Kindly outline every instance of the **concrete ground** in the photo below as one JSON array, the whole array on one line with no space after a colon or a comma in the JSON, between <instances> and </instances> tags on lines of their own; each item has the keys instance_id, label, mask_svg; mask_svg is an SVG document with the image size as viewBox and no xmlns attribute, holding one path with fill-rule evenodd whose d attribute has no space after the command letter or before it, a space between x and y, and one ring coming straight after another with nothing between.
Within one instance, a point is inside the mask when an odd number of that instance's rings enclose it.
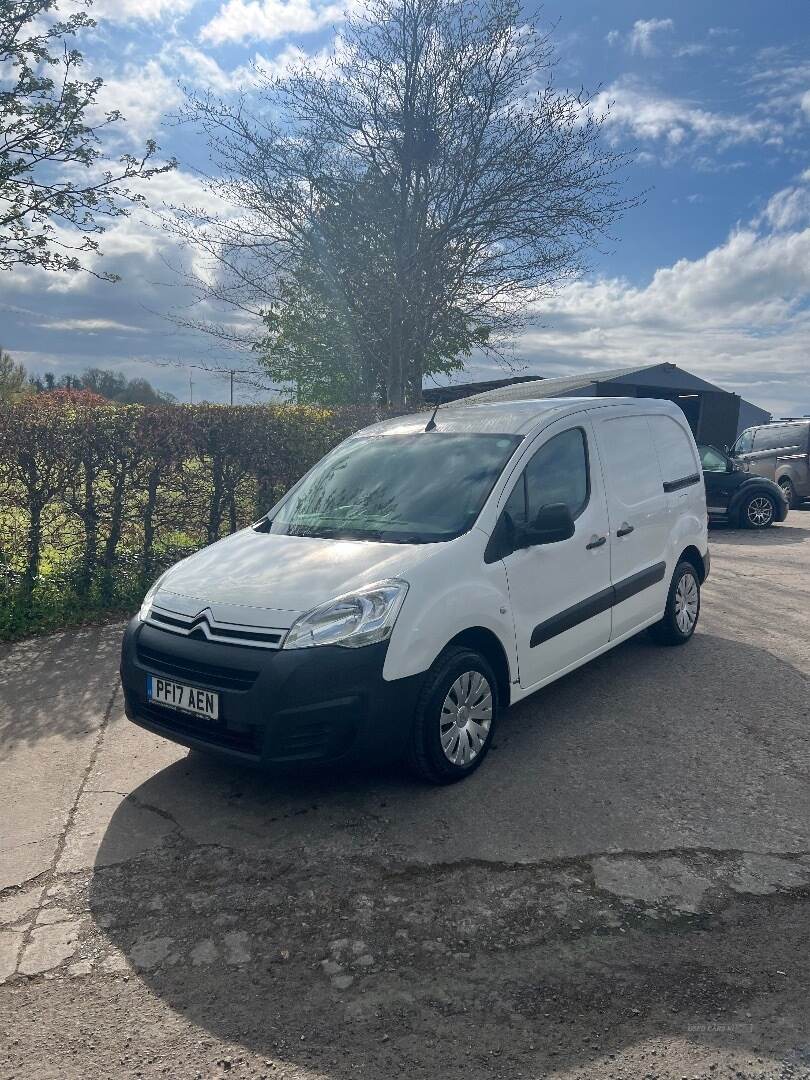
<instances>
[{"instance_id":1,"label":"concrete ground","mask_svg":"<svg viewBox=\"0 0 810 1080\"><path fill-rule=\"evenodd\" d=\"M507 713L484 769L452 789L428 789L394 772L271 779L202 758L133 727L123 718L116 674L120 626L68 633L3 649L0 657L0 1076L5 1078L140 1077L436 1078L471 1077L662 1080L698 1077L810 1078L810 697L810 511L762 535L718 529L712 532L713 567L698 634L686 649L660 649L641 636Z\"/></svg>"}]
</instances>

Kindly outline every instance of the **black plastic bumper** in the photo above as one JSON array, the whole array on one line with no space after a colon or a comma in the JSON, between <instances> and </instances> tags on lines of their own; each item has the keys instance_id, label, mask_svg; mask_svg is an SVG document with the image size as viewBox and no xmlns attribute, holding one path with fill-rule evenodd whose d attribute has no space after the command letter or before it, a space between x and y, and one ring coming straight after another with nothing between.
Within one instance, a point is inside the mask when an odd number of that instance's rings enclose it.
<instances>
[{"instance_id":1,"label":"black plastic bumper","mask_svg":"<svg viewBox=\"0 0 810 1080\"><path fill-rule=\"evenodd\" d=\"M388 682L381 677L388 643L355 649L329 646L297 650L267 650L192 639L158 629L133 619L124 636L120 669L127 717L142 727L184 745L206 749L248 763L269 766L295 762L386 761L401 757L424 674ZM214 721L151 703L147 698L147 676L151 673L204 689L215 690L219 695L219 719Z\"/></svg>"}]
</instances>

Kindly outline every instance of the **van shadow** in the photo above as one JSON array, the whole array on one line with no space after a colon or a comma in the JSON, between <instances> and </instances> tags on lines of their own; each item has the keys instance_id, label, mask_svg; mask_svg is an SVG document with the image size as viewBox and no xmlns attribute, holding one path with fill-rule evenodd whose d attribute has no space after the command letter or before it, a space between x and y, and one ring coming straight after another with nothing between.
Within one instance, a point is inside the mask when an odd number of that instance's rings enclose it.
<instances>
[{"instance_id":1,"label":"van shadow","mask_svg":"<svg viewBox=\"0 0 810 1080\"><path fill-rule=\"evenodd\" d=\"M810 894L803 890L746 897L716 892L701 915L687 915L664 904L626 902L596 886L591 860L597 853L703 852L810 851L807 733L798 720L807 690L803 674L763 650L700 633L686 649L660 650L637 638L507 713L487 765L466 783L443 789L425 788L394 772L262 777L191 755L142 783L118 808L99 847L89 904L102 939L129 958L146 988L192 1024L249 1051L332 1076L372 1075L485 1076L541 1069L583 1068L658 1036L684 1037L700 1055L735 1048L807 1063ZM160 819L161 826L131 859L133 814ZM750 698L750 673L781 689L777 708Z\"/></svg>"}]
</instances>

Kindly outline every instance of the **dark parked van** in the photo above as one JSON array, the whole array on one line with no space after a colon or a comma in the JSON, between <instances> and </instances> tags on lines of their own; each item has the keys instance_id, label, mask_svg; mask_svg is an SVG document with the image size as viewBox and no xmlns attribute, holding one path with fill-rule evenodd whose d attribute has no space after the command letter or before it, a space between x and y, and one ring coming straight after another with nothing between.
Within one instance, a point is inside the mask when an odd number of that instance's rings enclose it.
<instances>
[{"instance_id":1,"label":"dark parked van","mask_svg":"<svg viewBox=\"0 0 810 1080\"><path fill-rule=\"evenodd\" d=\"M746 429L738 438L730 453L746 471L765 477L778 483L790 507L795 507L804 499L810 498L810 419L806 420L776 422Z\"/></svg>"}]
</instances>

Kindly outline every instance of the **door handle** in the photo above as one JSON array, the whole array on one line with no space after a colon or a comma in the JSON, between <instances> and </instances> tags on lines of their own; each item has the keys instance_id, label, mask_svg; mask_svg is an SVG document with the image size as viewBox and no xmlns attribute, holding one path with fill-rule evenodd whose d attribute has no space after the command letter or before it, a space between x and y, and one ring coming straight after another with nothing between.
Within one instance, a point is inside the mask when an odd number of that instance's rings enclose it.
<instances>
[{"instance_id":1,"label":"door handle","mask_svg":"<svg viewBox=\"0 0 810 1080\"><path fill-rule=\"evenodd\" d=\"M616 533L617 537L622 537L628 535L634 531L634 526L627 523L628 522L623 522L619 529L618 529Z\"/></svg>"},{"instance_id":2,"label":"door handle","mask_svg":"<svg viewBox=\"0 0 810 1080\"><path fill-rule=\"evenodd\" d=\"M590 550L598 548L604 545L607 541L606 535L600 537L594 536L586 546L586 550Z\"/></svg>"}]
</instances>

